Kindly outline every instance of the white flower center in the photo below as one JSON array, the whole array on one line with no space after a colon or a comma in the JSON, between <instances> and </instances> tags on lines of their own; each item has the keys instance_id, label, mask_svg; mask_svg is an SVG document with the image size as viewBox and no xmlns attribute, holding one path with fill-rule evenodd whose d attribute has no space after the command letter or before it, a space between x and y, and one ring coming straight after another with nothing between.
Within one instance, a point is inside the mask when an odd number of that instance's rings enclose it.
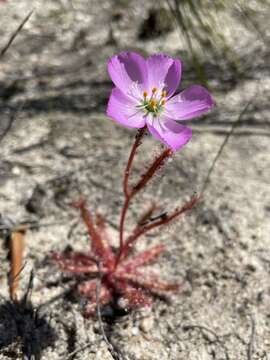
<instances>
[{"instance_id":1,"label":"white flower center","mask_svg":"<svg viewBox=\"0 0 270 360\"><path fill-rule=\"evenodd\" d=\"M167 97L167 92L164 90L160 90L156 87L153 87L151 93L150 97L147 91L143 91L143 99L138 106L139 108L144 109L144 110L147 114L151 114L155 117L156 115L162 111L166 103Z\"/></svg>"}]
</instances>

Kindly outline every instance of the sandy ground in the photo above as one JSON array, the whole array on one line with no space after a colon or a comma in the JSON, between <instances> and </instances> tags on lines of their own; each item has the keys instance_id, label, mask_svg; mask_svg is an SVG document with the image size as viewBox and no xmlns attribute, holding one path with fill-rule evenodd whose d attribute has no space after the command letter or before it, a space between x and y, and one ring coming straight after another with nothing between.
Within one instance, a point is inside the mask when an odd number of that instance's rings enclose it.
<instances>
[{"instance_id":1,"label":"sandy ground","mask_svg":"<svg viewBox=\"0 0 270 360\"><path fill-rule=\"evenodd\" d=\"M81 313L82 300L69 291L73 280L63 275L49 260L50 250L63 250L68 246L78 249L86 249L89 240L77 212L69 205L83 193L92 209L99 209L109 220L112 239L116 246L119 213L123 199L121 188L122 174L135 133L115 124L104 115L107 101L112 85L106 72L106 60L122 49L134 49L144 54L163 51L182 58L185 65L182 88L194 82L194 73L176 29L151 40L138 40L138 31L153 2L131 1L39 1L16 0L0 4L1 48L23 17L35 6L35 12L1 62L0 82L1 112L0 134L4 132L14 111L20 109L11 129L1 142L0 174L0 210L3 220L17 222L28 220L37 221L41 226L26 232L25 267L21 275L20 294L27 288L30 271L34 269L34 286L31 297L34 308L41 306L39 323L31 339L41 347L40 359L112 359L95 319L84 319ZM165 280L184 282L182 291L167 302L157 298L151 310L137 311L117 319L113 325L105 325L110 339L125 359L140 360L245 360L270 359L270 289L269 285L270 259L270 198L269 194L270 164L269 87L267 33L263 39L254 31L245 31L234 18L225 31L230 34L231 45L243 60L245 72L237 79L206 57L206 72L217 106L211 114L190 124L194 130L193 140L174 157L133 205L127 224L128 230L147 203L159 199L164 210L170 210L201 189L214 158L231 126L249 101L249 106L228 142L211 177L210 183L199 206L188 215L162 232L156 231L139 242L138 251L159 243L166 243L167 250L162 259L151 267ZM3 238L0 242L0 295L0 359L21 359L21 345L12 311L6 307L8 299L7 274L9 269L8 252ZM161 147L154 139L147 137L136 160L135 173L141 171ZM259 15L259 20L267 27L266 7Z\"/></svg>"}]
</instances>

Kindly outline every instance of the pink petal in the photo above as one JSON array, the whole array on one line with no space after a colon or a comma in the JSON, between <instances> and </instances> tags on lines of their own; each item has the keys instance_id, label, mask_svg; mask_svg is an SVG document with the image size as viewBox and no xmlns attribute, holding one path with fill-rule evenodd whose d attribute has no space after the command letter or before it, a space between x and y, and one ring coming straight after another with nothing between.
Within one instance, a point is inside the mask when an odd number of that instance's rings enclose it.
<instances>
[{"instance_id":1,"label":"pink petal","mask_svg":"<svg viewBox=\"0 0 270 360\"><path fill-rule=\"evenodd\" d=\"M152 121L151 122L147 121L147 126L151 134L160 141L170 148L175 152L181 148L191 139L192 135L192 131L191 129L180 124L171 119L163 117L164 118L157 118Z\"/></svg>"},{"instance_id":2,"label":"pink petal","mask_svg":"<svg viewBox=\"0 0 270 360\"><path fill-rule=\"evenodd\" d=\"M180 61L181 60L175 59L173 60L173 64L171 65L165 78L165 90L167 91L168 95L168 97L172 96L175 92L179 84L181 79L182 65Z\"/></svg>"},{"instance_id":3,"label":"pink petal","mask_svg":"<svg viewBox=\"0 0 270 360\"><path fill-rule=\"evenodd\" d=\"M123 52L118 55L113 56L108 63L108 71L111 78L116 87L120 89L125 94L131 86L133 82L143 85L143 89L147 87L147 73L146 62L144 58L140 55L136 53L132 52Z\"/></svg>"},{"instance_id":4,"label":"pink petal","mask_svg":"<svg viewBox=\"0 0 270 360\"><path fill-rule=\"evenodd\" d=\"M120 124L130 128L141 128L145 126L145 116L144 112L136 107L137 104L135 100L123 94L118 88L114 88L111 93L107 109L107 115Z\"/></svg>"},{"instance_id":5,"label":"pink petal","mask_svg":"<svg viewBox=\"0 0 270 360\"><path fill-rule=\"evenodd\" d=\"M174 66L174 60L168 56L163 54L158 54L150 56L146 61L148 74L148 91L151 92L152 88L155 87L160 89L161 91L165 83L165 80L171 67ZM172 77L171 75L173 71L172 69L169 76L169 81L171 85L172 83Z\"/></svg>"},{"instance_id":6,"label":"pink petal","mask_svg":"<svg viewBox=\"0 0 270 360\"><path fill-rule=\"evenodd\" d=\"M179 94L175 96L168 101L166 105L165 111L165 115L172 119L179 120L187 120L193 118L202 114L208 111L214 106L214 102L210 94L207 89L199 85L193 85L188 88Z\"/></svg>"}]
</instances>

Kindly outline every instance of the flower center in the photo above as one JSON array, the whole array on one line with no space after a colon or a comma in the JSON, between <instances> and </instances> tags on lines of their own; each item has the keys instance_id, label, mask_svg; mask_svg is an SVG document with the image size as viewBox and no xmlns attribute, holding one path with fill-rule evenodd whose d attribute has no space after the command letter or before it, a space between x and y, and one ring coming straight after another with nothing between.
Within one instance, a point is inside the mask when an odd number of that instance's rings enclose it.
<instances>
[{"instance_id":1,"label":"flower center","mask_svg":"<svg viewBox=\"0 0 270 360\"><path fill-rule=\"evenodd\" d=\"M141 104L139 107L144 109L148 115L150 113L154 116L155 116L160 112L161 112L163 108L166 103L167 92L164 90L160 91L157 87L153 87L151 93L150 97L147 91L143 91L143 100Z\"/></svg>"}]
</instances>

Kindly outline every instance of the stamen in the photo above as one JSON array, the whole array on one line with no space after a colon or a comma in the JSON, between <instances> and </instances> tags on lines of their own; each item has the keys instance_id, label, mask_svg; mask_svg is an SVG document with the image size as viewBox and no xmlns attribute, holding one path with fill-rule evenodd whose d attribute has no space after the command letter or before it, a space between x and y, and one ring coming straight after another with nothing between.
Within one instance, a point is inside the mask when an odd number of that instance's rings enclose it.
<instances>
[{"instance_id":1,"label":"stamen","mask_svg":"<svg viewBox=\"0 0 270 360\"><path fill-rule=\"evenodd\" d=\"M144 91L143 93L143 97L146 99L148 95L147 91Z\"/></svg>"},{"instance_id":2,"label":"stamen","mask_svg":"<svg viewBox=\"0 0 270 360\"><path fill-rule=\"evenodd\" d=\"M152 90L152 94L155 94L156 93L158 89L155 87L153 87Z\"/></svg>"},{"instance_id":3,"label":"stamen","mask_svg":"<svg viewBox=\"0 0 270 360\"><path fill-rule=\"evenodd\" d=\"M167 96L167 91L165 90L163 90L161 94L162 98L168 97Z\"/></svg>"},{"instance_id":4,"label":"stamen","mask_svg":"<svg viewBox=\"0 0 270 360\"><path fill-rule=\"evenodd\" d=\"M163 107L166 103L166 100L164 99L161 100L161 104Z\"/></svg>"}]
</instances>

